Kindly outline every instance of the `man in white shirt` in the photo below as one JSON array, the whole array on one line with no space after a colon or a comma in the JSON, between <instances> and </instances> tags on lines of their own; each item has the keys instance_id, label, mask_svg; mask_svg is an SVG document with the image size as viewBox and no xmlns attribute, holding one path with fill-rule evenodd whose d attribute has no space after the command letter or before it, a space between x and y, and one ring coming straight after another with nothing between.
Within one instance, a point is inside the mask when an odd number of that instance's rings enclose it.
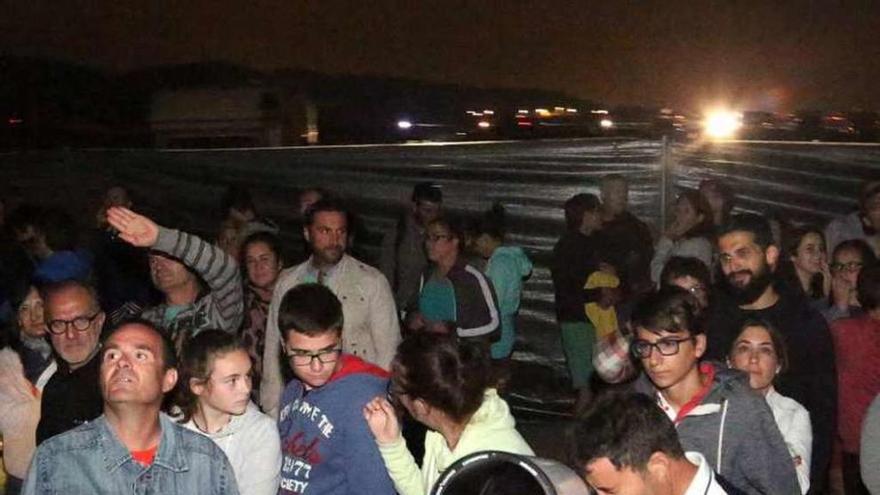
<instances>
[{"instance_id":1,"label":"man in white shirt","mask_svg":"<svg viewBox=\"0 0 880 495\"><path fill-rule=\"evenodd\" d=\"M727 495L726 483L717 476L701 454L694 452L684 452L680 444L673 424L650 397L638 394L609 394L596 402L576 423L572 440L573 468L581 474L592 489L598 494L635 495Z\"/></svg>"}]
</instances>

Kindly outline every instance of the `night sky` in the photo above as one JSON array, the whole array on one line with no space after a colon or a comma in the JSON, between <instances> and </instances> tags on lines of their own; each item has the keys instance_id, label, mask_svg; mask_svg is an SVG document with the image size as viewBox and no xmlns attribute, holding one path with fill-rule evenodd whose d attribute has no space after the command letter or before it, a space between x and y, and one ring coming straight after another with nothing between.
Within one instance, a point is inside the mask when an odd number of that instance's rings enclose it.
<instances>
[{"instance_id":1,"label":"night sky","mask_svg":"<svg viewBox=\"0 0 880 495\"><path fill-rule=\"evenodd\" d=\"M723 100L742 108L784 111L807 107L831 109L880 108L880 3L867 1L843 7L829 1L718 1L708 2L540 1L428 2L379 0L335 1L118 0L99 2L76 1L15 0L4 2L0 26L0 54L43 56L85 63L112 70L124 70L159 64L222 60L261 69L300 68L330 73L386 75L490 87L531 87L558 90L612 104L670 105L695 109Z\"/></svg>"}]
</instances>

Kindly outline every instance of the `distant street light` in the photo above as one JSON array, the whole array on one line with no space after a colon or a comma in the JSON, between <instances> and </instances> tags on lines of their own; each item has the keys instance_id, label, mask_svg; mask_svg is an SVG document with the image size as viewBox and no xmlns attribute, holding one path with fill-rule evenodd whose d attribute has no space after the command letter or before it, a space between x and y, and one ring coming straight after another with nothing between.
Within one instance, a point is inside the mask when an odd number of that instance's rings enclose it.
<instances>
[{"instance_id":1,"label":"distant street light","mask_svg":"<svg viewBox=\"0 0 880 495\"><path fill-rule=\"evenodd\" d=\"M491 123L487 121L479 121L477 124L478 127L484 129L491 127Z\"/></svg>"},{"instance_id":2,"label":"distant street light","mask_svg":"<svg viewBox=\"0 0 880 495\"><path fill-rule=\"evenodd\" d=\"M609 129L613 127L613 121L610 119L601 119L599 123L600 127L604 129Z\"/></svg>"},{"instance_id":3,"label":"distant street light","mask_svg":"<svg viewBox=\"0 0 880 495\"><path fill-rule=\"evenodd\" d=\"M397 125L399 129L406 130L410 129L412 127L412 123L410 121L406 120L402 120L397 122Z\"/></svg>"},{"instance_id":4,"label":"distant street light","mask_svg":"<svg viewBox=\"0 0 880 495\"><path fill-rule=\"evenodd\" d=\"M715 139L729 139L734 137L736 133L742 125L742 116L740 113L727 110L715 110L708 113L704 122L704 131L707 137Z\"/></svg>"}]
</instances>

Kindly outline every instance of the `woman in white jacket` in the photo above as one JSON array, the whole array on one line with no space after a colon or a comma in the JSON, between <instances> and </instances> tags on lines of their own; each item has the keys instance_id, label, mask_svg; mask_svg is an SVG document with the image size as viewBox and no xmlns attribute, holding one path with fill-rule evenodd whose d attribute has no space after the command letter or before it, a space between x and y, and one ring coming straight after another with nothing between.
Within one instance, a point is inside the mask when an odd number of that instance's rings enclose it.
<instances>
[{"instance_id":1,"label":"woman in white jacket","mask_svg":"<svg viewBox=\"0 0 880 495\"><path fill-rule=\"evenodd\" d=\"M768 322L760 320L748 320L743 324L740 333L734 341L728 357L728 364L749 374L749 382L752 389L764 396L791 454L802 493L807 493L810 485L809 481L812 444L812 429L808 411L799 403L778 393L772 385L777 374L787 367L787 353L781 334Z\"/></svg>"},{"instance_id":2,"label":"woman in white jacket","mask_svg":"<svg viewBox=\"0 0 880 495\"><path fill-rule=\"evenodd\" d=\"M705 198L696 191L684 191L679 195L674 207L674 218L672 223L658 241L655 247L655 252L651 264L651 274L652 280L656 285L661 282L660 277L664 267L669 259L675 256L684 257L692 257L700 260L708 267L712 267L713 255L713 239L712 212Z\"/></svg>"},{"instance_id":3,"label":"woman in white jacket","mask_svg":"<svg viewBox=\"0 0 880 495\"><path fill-rule=\"evenodd\" d=\"M515 422L506 403L490 385L491 375L487 348L480 343L460 342L454 336L426 333L420 333L404 339L392 364L392 377L389 383L389 397L429 428L425 438L425 453L420 471L403 440L394 407L385 397L377 397L365 406L364 415L377 443L384 462L399 495L424 495L430 492L441 473L458 459L475 452L493 450L533 456L532 450L515 428Z\"/></svg>"},{"instance_id":4,"label":"woman in white jacket","mask_svg":"<svg viewBox=\"0 0 880 495\"><path fill-rule=\"evenodd\" d=\"M218 330L205 330L190 340L184 345L179 368L180 378L177 404L182 414L179 422L186 427L209 437L223 450L232 465L240 493L244 495L268 495L277 493L280 476L281 460L280 438L274 421L260 411L250 400L252 363L247 351L237 337Z\"/></svg>"}]
</instances>

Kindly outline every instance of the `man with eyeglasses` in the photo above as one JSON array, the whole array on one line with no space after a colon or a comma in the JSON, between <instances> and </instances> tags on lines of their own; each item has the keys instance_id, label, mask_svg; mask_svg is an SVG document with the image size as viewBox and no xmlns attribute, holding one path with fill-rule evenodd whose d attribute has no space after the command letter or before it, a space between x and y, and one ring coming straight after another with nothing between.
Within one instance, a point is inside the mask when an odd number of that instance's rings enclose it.
<instances>
[{"instance_id":1,"label":"man with eyeglasses","mask_svg":"<svg viewBox=\"0 0 880 495\"><path fill-rule=\"evenodd\" d=\"M395 494L395 490L362 412L365 405L374 397L386 393L388 378L386 371L355 356L342 352L342 338L343 315L341 303L329 289L321 285L312 283L299 285L289 290L280 301L276 322L282 333L282 347L285 358L295 377L287 386L282 396L278 427L281 440L283 460L279 494L312 493L326 495L368 494L375 495Z\"/></svg>"},{"instance_id":2,"label":"man with eyeglasses","mask_svg":"<svg viewBox=\"0 0 880 495\"><path fill-rule=\"evenodd\" d=\"M706 350L706 338L699 323L699 310L693 297L682 289L671 287L646 297L634 309L631 322L636 334L630 348L634 357L641 362L646 374L655 387L657 403L675 425L683 450L699 452L716 472L742 492L752 494L796 495L801 493L790 454L769 407L763 399L751 391L747 375L712 362L700 362Z\"/></svg>"},{"instance_id":3,"label":"man with eyeglasses","mask_svg":"<svg viewBox=\"0 0 880 495\"><path fill-rule=\"evenodd\" d=\"M837 383L832 339L826 321L801 291L792 290L778 280L776 273L780 259L780 252L773 239L770 227L766 219L754 214L735 215L719 230L717 242L719 257L719 290L713 293L706 323L708 357L721 360L725 357L745 321L749 319L765 320L776 327L785 338L789 352L789 367L777 376L776 386L779 392L803 405L809 411L813 432L813 439L810 482L810 493L824 493L827 483L827 472L830 462L836 412Z\"/></svg>"},{"instance_id":4,"label":"man with eyeglasses","mask_svg":"<svg viewBox=\"0 0 880 495\"><path fill-rule=\"evenodd\" d=\"M82 282L69 280L48 285L42 289L45 311L45 317L52 346L58 359L58 370L45 386L41 401L41 415L36 434L37 445L51 437L97 418L102 412L102 400L98 383L100 360L96 358L100 348L100 338L106 315L101 309L94 288Z\"/></svg>"}]
</instances>

